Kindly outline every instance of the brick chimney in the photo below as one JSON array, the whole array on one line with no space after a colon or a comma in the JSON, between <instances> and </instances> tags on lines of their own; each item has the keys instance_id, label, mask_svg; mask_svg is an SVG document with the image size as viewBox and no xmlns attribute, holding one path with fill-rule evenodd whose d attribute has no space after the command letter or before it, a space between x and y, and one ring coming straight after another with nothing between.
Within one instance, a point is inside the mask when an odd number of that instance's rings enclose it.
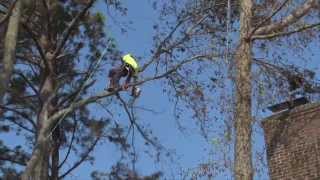
<instances>
[{"instance_id":1,"label":"brick chimney","mask_svg":"<svg viewBox=\"0 0 320 180\"><path fill-rule=\"evenodd\" d=\"M275 180L320 180L320 103L308 103L310 104L301 105L292 109L284 111L266 118L262 124L264 129L267 148L267 156L269 169L270 179Z\"/></svg>"}]
</instances>

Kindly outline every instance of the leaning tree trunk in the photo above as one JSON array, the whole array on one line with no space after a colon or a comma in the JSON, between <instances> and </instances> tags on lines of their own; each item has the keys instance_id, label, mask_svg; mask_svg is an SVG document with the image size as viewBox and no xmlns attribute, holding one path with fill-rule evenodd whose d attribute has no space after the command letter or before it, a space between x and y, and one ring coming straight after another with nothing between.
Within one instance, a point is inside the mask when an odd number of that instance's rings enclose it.
<instances>
[{"instance_id":1,"label":"leaning tree trunk","mask_svg":"<svg viewBox=\"0 0 320 180\"><path fill-rule=\"evenodd\" d=\"M250 32L251 27L252 11L252 0L241 0L240 29L240 44L237 50L236 59L236 66L237 70L236 81L236 103L235 126L236 135L235 156L235 179L240 180L249 180L253 179L252 159L251 138L252 127L251 110L251 49L252 43L248 36Z\"/></svg>"},{"instance_id":2,"label":"leaning tree trunk","mask_svg":"<svg viewBox=\"0 0 320 180\"><path fill-rule=\"evenodd\" d=\"M22 4L21 0L18 0L15 5L15 6L12 11L5 36L4 45L4 51L2 63L3 68L0 68L1 72L0 77L0 104L7 89L10 78L13 71L14 61L15 63L15 57L16 47L18 35L19 27L19 23L21 15Z\"/></svg>"}]
</instances>

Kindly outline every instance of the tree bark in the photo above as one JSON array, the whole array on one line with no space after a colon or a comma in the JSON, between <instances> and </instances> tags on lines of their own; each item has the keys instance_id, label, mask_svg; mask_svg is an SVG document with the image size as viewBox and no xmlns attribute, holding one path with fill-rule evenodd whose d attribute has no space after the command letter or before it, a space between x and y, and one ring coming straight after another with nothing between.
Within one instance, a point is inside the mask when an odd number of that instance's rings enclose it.
<instances>
[{"instance_id":1,"label":"tree bark","mask_svg":"<svg viewBox=\"0 0 320 180\"><path fill-rule=\"evenodd\" d=\"M49 142L48 138L49 132L48 132L44 130L46 125L47 125L46 120L47 122L49 112L49 108L45 106L43 106L38 118L38 133L36 143L31 157L27 164L26 168L22 176L22 180L39 180L48 179L49 156Z\"/></svg>"},{"instance_id":2,"label":"tree bark","mask_svg":"<svg viewBox=\"0 0 320 180\"><path fill-rule=\"evenodd\" d=\"M289 15L278 22L276 22L266 26L258 28L254 35L262 35L269 34L275 32L283 32L283 29L297 22L298 21L308 13L312 10L311 9L316 7L318 2L316 1L318 0L307 0L304 4L297 8L290 14Z\"/></svg>"},{"instance_id":3,"label":"tree bark","mask_svg":"<svg viewBox=\"0 0 320 180\"><path fill-rule=\"evenodd\" d=\"M236 81L236 99L235 130L236 134L235 155L235 179L240 180L252 180L253 178L252 158L251 139L252 126L251 109L251 70L252 56L251 52L252 48L252 42L248 37L250 33L251 28L252 12L252 0L242 0L240 6L241 6L240 23L240 44L237 50L236 59L236 66L237 70Z\"/></svg>"},{"instance_id":4,"label":"tree bark","mask_svg":"<svg viewBox=\"0 0 320 180\"><path fill-rule=\"evenodd\" d=\"M59 178L59 157L60 139L60 126L58 125L56 129L54 131L52 137L53 141L53 145L51 155L52 166L51 169L51 180L58 180Z\"/></svg>"},{"instance_id":5,"label":"tree bark","mask_svg":"<svg viewBox=\"0 0 320 180\"><path fill-rule=\"evenodd\" d=\"M0 77L0 103L2 103L2 100L5 93L8 87L9 82L11 75L12 74L15 60L15 54L18 35L19 27L19 23L21 15L22 4L22 0L18 0L15 5L12 11L12 13L9 19L9 21L7 29L5 36L4 47L4 53L2 63L2 68L0 68L1 72Z\"/></svg>"},{"instance_id":6,"label":"tree bark","mask_svg":"<svg viewBox=\"0 0 320 180\"><path fill-rule=\"evenodd\" d=\"M43 103L42 104L40 112L38 116L38 121L37 119L38 127L37 140L31 157L27 164L26 168L22 176L22 180L40 180L49 179L49 170L50 138L48 138L50 134L51 128L47 127L51 124L49 122L50 118L54 112L54 105L53 100L55 93L56 85L54 64L54 60L51 53L47 53L46 58L48 62L48 66L44 69L42 71L40 76L44 79L41 84L40 97Z\"/></svg>"}]
</instances>

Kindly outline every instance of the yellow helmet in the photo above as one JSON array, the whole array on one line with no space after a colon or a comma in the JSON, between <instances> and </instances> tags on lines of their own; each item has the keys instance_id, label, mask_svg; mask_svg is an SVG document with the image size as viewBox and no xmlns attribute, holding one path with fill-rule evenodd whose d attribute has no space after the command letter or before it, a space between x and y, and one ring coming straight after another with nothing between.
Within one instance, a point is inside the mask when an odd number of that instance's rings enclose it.
<instances>
[{"instance_id":1,"label":"yellow helmet","mask_svg":"<svg viewBox=\"0 0 320 180\"><path fill-rule=\"evenodd\" d=\"M139 67L137 62L136 61L131 55L132 54L127 54L123 56L122 59L125 63L129 65L133 68L135 72L138 72Z\"/></svg>"}]
</instances>

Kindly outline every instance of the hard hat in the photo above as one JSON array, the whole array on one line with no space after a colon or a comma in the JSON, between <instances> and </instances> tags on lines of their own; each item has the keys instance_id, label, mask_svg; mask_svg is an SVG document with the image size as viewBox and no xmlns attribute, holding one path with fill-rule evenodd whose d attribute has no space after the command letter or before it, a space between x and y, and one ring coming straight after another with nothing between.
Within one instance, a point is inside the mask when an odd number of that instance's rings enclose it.
<instances>
[{"instance_id":1,"label":"hard hat","mask_svg":"<svg viewBox=\"0 0 320 180\"><path fill-rule=\"evenodd\" d=\"M122 59L124 62L131 66L134 70L135 71L137 72L139 68L138 64L134 58L133 58L131 54L127 54L123 56Z\"/></svg>"}]
</instances>

